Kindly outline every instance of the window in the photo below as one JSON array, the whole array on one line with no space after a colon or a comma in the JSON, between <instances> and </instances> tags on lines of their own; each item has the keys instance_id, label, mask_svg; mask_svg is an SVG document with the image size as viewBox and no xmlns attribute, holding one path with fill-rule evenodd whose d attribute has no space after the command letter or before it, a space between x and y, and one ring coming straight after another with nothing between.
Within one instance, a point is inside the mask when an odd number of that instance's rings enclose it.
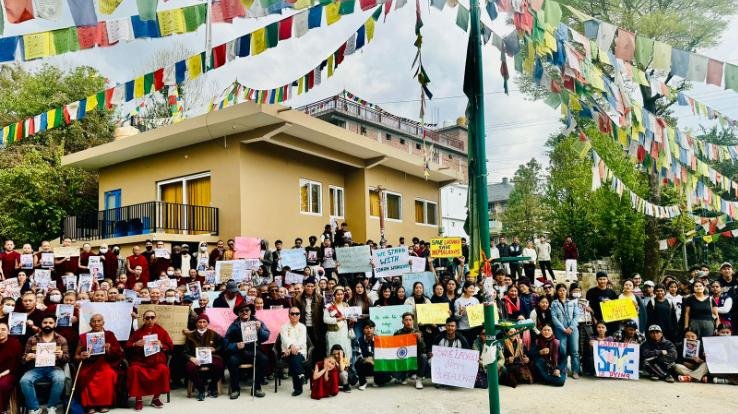
<instances>
[{"instance_id":1,"label":"window","mask_svg":"<svg viewBox=\"0 0 738 414\"><path fill-rule=\"evenodd\" d=\"M304 179L300 179L300 212L306 214L322 215L322 185L321 183Z\"/></svg>"},{"instance_id":2,"label":"window","mask_svg":"<svg viewBox=\"0 0 738 414\"><path fill-rule=\"evenodd\" d=\"M344 189L340 187L331 186L329 187L330 205L330 216L335 217L344 217Z\"/></svg>"},{"instance_id":3,"label":"window","mask_svg":"<svg viewBox=\"0 0 738 414\"><path fill-rule=\"evenodd\" d=\"M402 219L402 198L401 194L392 192L385 190L384 193L384 213L385 219L401 221ZM370 212L370 216L379 217L380 207L380 200L378 191L375 189L369 189Z\"/></svg>"},{"instance_id":4,"label":"window","mask_svg":"<svg viewBox=\"0 0 738 414\"><path fill-rule=\"evenodd\" d=\"M332 119L330 122L335 125L342 128L346 128L346 122L342 120L338 119Z\"/></svg>"},{"instance_id":5,"label":"window","mask_svg":"<svg viewBox=\"0 0 738 414\"><path fill-rule=\"evenodd\" d=\"M385 135L386 140L391 140L392 137L391 134L387 133Z\"/></svg>"},{"instance_id":6,"label":"window","mask_svg":"<svg viewBox=\"0 0 738 414\"><path fill-rule=\"evenodd\" d=\"M426 200L415 199L415 220L417 224L437 225L437 204Z\"/></svg>"},{"instance_id":7,"label":"window","mask_svg":"<svg viewBox=\"0 0 738 414\"><path fill-rule=\"evenodd\" d=\"M452 154L448 154L448 159L452 159Z\"/></svg>"},{"instance_id":8,"label":"window","mask_svg":"<svg viewBox=\"0 0 738 414\"><path fill-rule=\"evenodd\" d=\"M405 143L405 139L400 139L400 144L404 145Z\"/></svg>"},{"instance_id":9,"label":"window","mask_svg":"<svg viewBox=\"0 0 738 414\"><path fill-rule=\"evenodd\" d=\"M416 150L420 150L421 148L421 144L417 143L415 144Z\"/></svg>"},{"instance_id":10,"label":"window","mask_svg":"<svg viewBox=\"0 0 738 414\"><path fill-rule=\"evenodd\" d=\"M366 135L367 133L366 127L365 126L361 126L360 129L360 134L362 135Z\"/></svg>"},{"instance_id":11,"label":"window","mask_svg":"<svg viewBox=\"0 0 738 414\"><path fill-rule=\"evenodd\" d=\"M208 233L201 229L212 228L212 217L203 209L195 209L183 208L179 205L206 206L211 206L211 179L209 171L188 176L161 181L157 183L158 201L166 203L157 208L158 222L166 232L170 230L178 231L185 230L190 234L201 234Z\"/></svg>"}]
</instances>

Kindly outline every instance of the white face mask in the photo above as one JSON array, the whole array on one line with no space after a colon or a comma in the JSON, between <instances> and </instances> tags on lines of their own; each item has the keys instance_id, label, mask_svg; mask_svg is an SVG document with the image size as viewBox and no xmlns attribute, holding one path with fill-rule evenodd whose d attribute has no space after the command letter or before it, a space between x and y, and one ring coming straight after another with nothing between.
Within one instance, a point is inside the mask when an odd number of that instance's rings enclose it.
<instances>
[{"instance_id":1,"label":"white face mask","mask_svg":"<svg viewBox=\"0 0 738 414\"><path fill-rule=\"evenodd\" d=\"M169 276L173 276L174 275L174 271L168 271L165 273Z\"/></svg>"},{"instance_id":2,"label":"white face mask","mask_svg":"<svg viewBox=\"0 0 738 414\"><path fill-rule=\"evenodd\" d=\"M572 298L577 298L577 299L581 297L581 292L575 292L571 294Z\"/></svg>"},{"instance_id":3,"label":"white face mask","mask_svg":"<svg viewBox=\"0 0 738 414\"><path fill-rule=\"evenodd\" d=\"M108 248L100 248L100 253L103 253L104 254L108 252Z\"/></svg>"},{"instance_id":4,"label":"white face mask","mask_svg":"<svg viewBox=\"0 0 738 414\"><path fill-rule=\"evenodd\" d=\"M60 302L62 298L61 295L50 295L50 297L49 298L52 303L58 303Z\"/></svg>"},{"instance_id":5,"label":"white face mask","mask_svg":"<svg viewBox=\"0 0 738 414\"><path fill-rule=\"evenodd\" d=\"M205 246L201 246L200 249L200 251L205 252L207 249L207 247Z\"/></svg>"},{"instance_id":6,"label":"white face mask","mask_svg":"<svg viewBox=\"0 0 738 414\"><path fill-rule=\"evenodd\" d=\"M166 297L165 300L167 303L172 304L176 302L176 298L174 297Z\"/></svg>"},{"instance_id":7,"label":"white face mask","mask_svg":"<svg viewBox=\"0 0 738 414\"><path fill-rule=\"evenodd\" d=\"M3 309L3 313L7 315L8 314L12 313L14 310L14 306L12 305L4 305L2 309Z\"/></svg>"}]
</instances>

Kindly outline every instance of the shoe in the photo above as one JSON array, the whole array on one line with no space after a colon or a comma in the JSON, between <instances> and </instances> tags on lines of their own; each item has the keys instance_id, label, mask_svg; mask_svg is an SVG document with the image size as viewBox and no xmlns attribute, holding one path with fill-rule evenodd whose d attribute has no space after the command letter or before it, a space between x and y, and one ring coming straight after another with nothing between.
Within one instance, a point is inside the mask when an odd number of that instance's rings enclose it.
<instances>
[{"instance_id":1,"label":"shoe","mask_svg":"<svg viewBox=\"0 0 738 414\"><path fill-rule=\"evenodd\" d=\"M581 376L577 373L575 371L572 375L572 378L575 379L579 379L580 377Z\"/></svg>"},{"instance_id":2,"label":"shoe","mask_svg":"<svg viewBox=\"0 0 738 414\"><path fill-rule=\"evenodd\" d=\"M56 414L56 407L48 407L47 410L47 414Z\"/></svg>"},{"instance_id":3,"label":"shoe","mask_svg":"<svg viewBox=\"0 0 738 414\"><path fill-rule=\"evenodd\" d=\"M690 376L686 375L679 375L677 378L678 381L681 382L691 382L692 378Z\"/></svg>"},{"instance_id":4,"label":"shoe","mask_svg":"<svg viewBox=\"0 0 738 414\"><path fill-rule=\"evenodd\" d=\"M98 409L99 414L100 413L107 413L111 410L109 408L105 407Z\"/></svg>"},{"instance_id":5,"label":"shoe","mask_svg":"<svg viewBox=\"0 0 738 414\"><path fill-rule=\"evenodd\" d=\"M421 378L417 378L415 382L415 388L417 389L421 389L425 388L423 386L422 380Z\"/></svg>"},{"instance_id":6,"label":"shoe","mask_svg":"<svg viewBox=\"0 0 738 414\"><path fill-rule=\"evenodd\" d=\"M151 400L151 406L158 409L162 409L164 406L165 405L161 402L160 398L157 397Z\"/></svg>"},{"instance_id":7,"label":"shoe","mask_svg":"<svg viewBox=\"0 0 738 414\"><path fill-rule=\"evenodd\" d=\"M653 381L658 381L661 379L657 376L652 376L649 378Z\"/></svg>"},{"instance_id":8,"label":"shoe","mask_svg":"<svg viewBox=\"0 0 738 414\"><path fill-rule=\"evenodd\" d=\"M240 395L240 391L238 390L234 391L233 391L229 394L229 398L232 400L233 400L237 399Z\"/></svg>"},{"instance_id":9,"label":"shoe","mask_svg":"<svg viewBox=\"0 0 738 414\"><path fill-rule=\"evenodd\" d=\"M255 389L253 395L258 398L261 398L265 397L265 393L260 389L256 390Z\"/></svg>"},{"instance_id":10,"label":"shoe","mask_svg":"<svg viewBox=\"0 0 738 414\"><path fill-rule=\"evenodd\" d=\"M364 383L364 384L358 386L358 390L362 391L366 390L368 383Z\"/></svg>"},{"instance_id":11,"label":"shoe","mask_svg":"<svg viewBox=\"0 0 738 414\"><path fill-rule=\"evenodd\" d=\"M134 410L137 411L142 411L143 407L143 401L141 400L136 400Z\"/></svg>"},{"instance_id":12,"label":"shoe","mask_svg":"<svg viewBox=\"0 0 738 414\"><path fill-rule=\"evenodd\" d=\"M665 380L668 383L673 383L675 382L674 378L670 375L666 377Z\"/></svg>"},{"instance_id":13,"label":"shoe","mask_svg":"<svg viewBox=\"0 0 738 414\"><path fill-rule=\"evenodd\" d=\"M204 401L205 399L205 393L203 392L198 392L197 397L197 401Z\"/></svg>"},{"instance_id":14,"label":"shoe","mask_svg":"<svg viewBox=\"0 0 738 414\"><path fill-rule=\"evenodd\" d=\"M402 379L399 383L402 385L406 385L407 383L407 379Z\"/></svg>"},{"instance_id":15,"label":"shoe","mask_svg":"<svg viewBox=\"0 0 738 414\"><path fill-rule=\"evenodd\" d=\"M308 380L308 379L304 374L300 374L298 377L298 378L303 384L303 385L307 384Z\"/></svg>"},{"instance_id":16,"label":"shoe","mask_svg":"<svg viewBox=\"0 0 738 414\"><path fill-rule=\"evenodd\" d=\"M350 385L348 384L347 384L343 386L342 389L343 392L350 393L351 391Z\"/></svg>"},{"instance_id":17,"label":"shoe","mask_svg":"<svg viewBox=\"0 0 738 414\"><path fill-rule=\"evenodd\" d=\"M722 378L713 378L713 383L718 384L727 384L730 382L726 379Z\"/></svg>"},{"instance_id":18,"label":"shoe","mask_svg":"<svg viewBox=\"0 0 738 414\"><path fill-rule=\"evenodd\" d=\"M301 390L294 390L291 394L293 397L301 395L304 392Z\"/></svg>"},{"instance_id":19,"label":"shoe","mask_svg":"<svg viewBox=\"0 0 738 414\"><path fill-rule=\"evenodd\" d=\"M214 398L218 398L218 394L217 389L211 389L213 390L209 390L207 394L207 397Z\"/></svg>"}]
</instances>

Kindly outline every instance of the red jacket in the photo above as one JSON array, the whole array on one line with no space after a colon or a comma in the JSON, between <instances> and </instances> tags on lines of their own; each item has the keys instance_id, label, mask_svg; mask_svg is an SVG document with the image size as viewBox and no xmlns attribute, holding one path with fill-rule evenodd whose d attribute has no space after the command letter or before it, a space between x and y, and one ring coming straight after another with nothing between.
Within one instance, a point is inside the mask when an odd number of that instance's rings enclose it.
<instances>
[{"instance_id":1,"label":"red jacket","mask_svg":"<svg viewBox=\"0 0 738 414\"><path fill-rule=\"evenodd\" d=\"M564 260L568 260L571 259L575 260L578 259L578 250L576 245L573 241L571 242L565 242L563 246L564 254Z\"/></svg>"}]
</instances>

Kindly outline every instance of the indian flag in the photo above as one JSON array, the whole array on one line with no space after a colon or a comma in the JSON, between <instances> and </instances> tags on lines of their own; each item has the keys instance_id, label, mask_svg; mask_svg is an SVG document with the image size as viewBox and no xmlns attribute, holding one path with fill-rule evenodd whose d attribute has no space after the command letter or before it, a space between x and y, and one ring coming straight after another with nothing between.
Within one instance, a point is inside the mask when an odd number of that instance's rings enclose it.
<instances>
[{"instance_id":1,"label":"indian flag","mask_svg":"<svg viewBox=\"0 0 738 414\"><path fill-rule=\"evenodd\" d=\"M417 369L417 338L415 334L404 334L406 335L386 336L374 336L375 354L374 370L380 372L394 372L411 371Z\"/></svg>"}]
</instances>

